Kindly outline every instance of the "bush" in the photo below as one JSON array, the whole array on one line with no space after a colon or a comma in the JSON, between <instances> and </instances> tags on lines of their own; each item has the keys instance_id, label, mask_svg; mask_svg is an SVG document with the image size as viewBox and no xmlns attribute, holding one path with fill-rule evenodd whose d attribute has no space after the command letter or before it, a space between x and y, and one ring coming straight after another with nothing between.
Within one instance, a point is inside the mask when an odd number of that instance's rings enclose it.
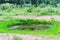
<instances>
[{"instance_id":1,"label":"bush","mask_svg":"<svg viewBox=\"0 0 60 40\"><path fill-rule=\"evenodd\" d=\"M42 8L46 7L46 4L42 3L43 4L40 4L41 9Z\"/></svg>"},{"instance_id":2,"label":"bush","mask_svg":"<svg viewBox=\"0 0 60 40\"><path fill-rule=\"evenodd\" d=\"M12 4L7 3L5 4L1 4L0 7L1 10L4 10L16 8L16 6Z\"/></svg>"},{"instance_id":3,"label":"bush","mask_svg":"<svg viewBox=\"0 0 60 40\"><path fill-rule=\"evenodd\" d=\"M32 8L30 8L26 11L28 12L32 12Z\"/></svg>"},{"instance_id":4,"label":"bush","mask_svg":"<svg viewBox=\"0 0 60 40\"><path fill-rule=\"evenodd\" d=\"M48 7L42 8L41 9L41 14L44 15L54 15L58 13L58 8L52 7L46 6Z\"/></svg>"}]
</instances>

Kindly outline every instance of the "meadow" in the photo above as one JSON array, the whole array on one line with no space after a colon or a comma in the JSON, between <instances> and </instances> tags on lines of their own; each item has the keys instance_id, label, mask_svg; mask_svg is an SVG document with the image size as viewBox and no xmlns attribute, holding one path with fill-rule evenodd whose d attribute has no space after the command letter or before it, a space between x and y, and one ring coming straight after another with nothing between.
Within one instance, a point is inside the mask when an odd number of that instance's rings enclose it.
<instances>
[{"instance_id":1,"label":"meadow","mask_svg":"<svg viewBox=\"0 0 60 40\"><path fill-rule=\"evenodd\" d=\"M59 29L60 30L60 27L59 27L60 25L59 26L60 22L57 22L52 20L51 21L45 21L45 20L32 20L32 19L26 19L26 20L22 20L22 19L14 19L14 20L9 19L9 20L2 20L0 21L0 33L15 33L15 34L45 34L45 35L60 35ZM38 29L38 26L36 26L38 24L40 25L40 24L43 24L44 26L41 27L41 26L39 26L40 27L40 29ZM14 26L16 26L17 25L17 28L14 28ZM10 27L12 27L12 29L9 29ZM35 25L33 29L33 25ZM48 26L45 26L47 24ZM19 25L22 25L22 26L19 26ZM30 24L32 27L30 27ZM28 26L28 27L25 27L25 26ZM36 27L37 29L34 29ZM24 27L22 28L22 26ZM26 28L28 28L27 30ZM51 26L49 27L49 26ZM19 29L19 28L21 28ZM45 24L45 25L44 25ZM18 26L19 26L19 27ZM28 27L29 27L29 28Z\"/></svg>"},{"instance_id":2,"label":"meadow","mask_svg":"<svg viewBox=\"0 0 60 40\"><path fill-rule=\"evenodd\" d=\"M51 20L49 21L44 20L40 20L26 19L27 20L19 19L12 19L11 16L25 15L31 15L44 16L44 15L48 16L46 15L51 16L56 15L60 15L60 7L59 6L57 7L53 7L49 5L48 4L45 8L45 6L41 7L43 6L38 7L40 6L36 7L22 7L22 8L18 6L12 4L6 3L8 4L0 4L0 18L2 16L4 18L8 18L8 20L0 20L0 33L10 33L23 34L39 34L52 35L60 35L60 21ZM11 19L10 20L10 18L11 18ZM41 25L42 25L42 26L41 27ZM46 25L47 25L47 26L46 27Z\"/></svg>"}]
</instances>

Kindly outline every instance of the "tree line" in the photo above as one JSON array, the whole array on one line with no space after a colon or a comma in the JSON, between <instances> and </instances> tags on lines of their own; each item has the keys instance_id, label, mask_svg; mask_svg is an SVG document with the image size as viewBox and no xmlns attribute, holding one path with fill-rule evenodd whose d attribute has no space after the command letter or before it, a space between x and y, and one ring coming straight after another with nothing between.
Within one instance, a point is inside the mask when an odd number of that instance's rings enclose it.
<instances>
[{"instance_id":1,"label":"tree line","mask_svg":"<svg viewBox=\"0 0 60 40\"><path fill-rule=\"evenodd\" d=\"M24 4L30 4L35 6L36 7L43 3L47 5L50 4L51 5L55 5L56 7L56 4L60 3L60 0L0 0L0 4L5 3L10 3L20 5L22 6Z\"/></svg>"}]
</instances>

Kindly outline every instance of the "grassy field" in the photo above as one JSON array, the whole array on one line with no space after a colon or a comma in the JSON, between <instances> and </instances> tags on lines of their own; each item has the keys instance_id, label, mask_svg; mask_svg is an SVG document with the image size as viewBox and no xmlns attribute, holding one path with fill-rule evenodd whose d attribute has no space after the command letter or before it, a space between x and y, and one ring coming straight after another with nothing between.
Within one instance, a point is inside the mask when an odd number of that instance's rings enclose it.
<instances>
[{"instance_id":1,"label":"grassy field","mask_svg":"<svg viewBox=\"0 0 60 40\"><path fill-rule=\"evenodd\" d=\"M43 21L37 20L27 20L29 19L25 20L21 20L13 19L15 20L8 19L10 20L1 20L0 23L0 33L11 33L24 34L40 34L53 35L60 35L60 24L59 26L60 22L52 21L54 20L49 21L41 20ZM12 29L13 30L8 29L10 25L17 25L15 24L20 25L24 25L22 26L28 25L28 26L31 25L33 24L31 23L36 24L41 23L42 24L46 24L44 25L48 24L52 24L53 25L49 28L45 30L44 29L38 30L26 30L22 29L24 30L20 30L14 29L16 30ZM31 24L29 24L29 23L30 23Z\"/></svg>"},{"instance_id":2,"label":"grassy field","mask_svg":"<svg viewBox=\"0 0 60 40\"><path fill-rule=\"evenodd\" d=\"M60 35L60 21L55 21L53 20L49 21L43 20L29 20L25 19L27 20L15 19L9 19L12 15L13 16L24 15L36 15L40 16L49 15L53 15L51 16L56 15L60 15L60 7L58 8L57 6L56 8L54 7L47 6L43 8L39 7L34 8L36 7L27 7L19 8L21 7L16 7L16 5L10 4L1 4L0 7L0 16L8 18L8 19L9 20L0 20L0 33L10 33L23 34L40 34L53 35ZM39 30L18 30L20 29L16 30L18 29L13 30L15 29L10 30L8 29L11 25L13 27L15 24L21 26L19 25L23 25L25 27L26 26L31 27L32 26L35 27L36 27L37 24L39 24L40 27L40 24L45 25L45 24L50 25L52 22L52 24L48 29L44 30L45 29ZM34 24L35 26L33 26ZM12 7L12 5L13 5L13 6ZM33 25L32 24L33 22ZM43 28L43 27L42 26L42 28ZM31 26L30 26L30 25L31 25Z\"/></svg>"}]
</instances>

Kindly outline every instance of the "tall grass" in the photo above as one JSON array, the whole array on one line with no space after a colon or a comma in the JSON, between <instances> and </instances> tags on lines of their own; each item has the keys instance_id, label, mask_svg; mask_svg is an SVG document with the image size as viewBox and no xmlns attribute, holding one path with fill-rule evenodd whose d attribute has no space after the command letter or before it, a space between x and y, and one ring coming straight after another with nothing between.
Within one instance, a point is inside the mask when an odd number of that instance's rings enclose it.
<instances>
[{"instance_id":1,"label":"tall grass","mask_svg":"<svg viewBox=\"0 0 60 40\"><path fill-rule=\"evenodd\" d=\"M25 7L21 8L22 7L17 7L17 5L7 3L5 4L1 4L0 7L0 13L2 17L2 15L4 16L8 15L7 16L11 15L9 16L13 15L17 15L16 14L20 15L20 14L24 15L24 14L28 15L29 14L41 16L39 15L60 15L60 8L58 4L57 3L57 7L52 7L54 6L48 5L43 7L37 6L39 7L31 7L31 6L29 7Z\"/></svg>"}]
</instances>

